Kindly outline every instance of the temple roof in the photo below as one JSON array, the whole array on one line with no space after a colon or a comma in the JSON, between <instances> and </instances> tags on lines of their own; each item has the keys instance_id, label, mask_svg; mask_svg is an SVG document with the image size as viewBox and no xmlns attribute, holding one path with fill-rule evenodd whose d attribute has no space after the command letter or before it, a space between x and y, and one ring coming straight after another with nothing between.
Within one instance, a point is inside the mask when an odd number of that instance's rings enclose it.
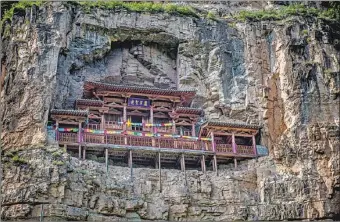
<instances>
[{"instance_id":1,"label":"temple roof","mask_svg":"<svg viewBox=\"0 0 340 222\"><path fill-rule=\"evenodd\" d=\"M81 105L96 106L101 107L103 105L103 101L99 100L85 99L80 99L76 100L76 105Z\"/></svg>"},{"instance_id":2,"label":"temple roof","mask_svg":"<svg viewBox=\"0 0 340 222\"><path fill-rule=\"evenodd\" d=\"M53 109L52 111L51 109L51 114L54 115L61 115L76 116L87 117L88 113L88 111L86 110L73 110L57 109Z\"/></svg>"},{"instance_id":3,"label":"temple roof","mask_svg":"<svg viewBox=\"0 0 340 222\"><path fill-rule=\"evenodd\" d=\"M190 114L194 114L199 115L203 114L203 110L198 108L184 107L178 107L176 110L177 113Z\"/></svg>"},{"instance_id":4,"label":"temple roof","mask_svg":"<svg viewBox=\"0 0 340 222\"><path fill-rule=\"evenodd\" d=\"M215 126L230 127L237 128L254 129L260 129L261 127L259 125L249 124L238 122L230 122L216 121L212 121L210 120L202 124L202 127L211 126Z\"/></svg>"},{"instance_id":5,"label":"temple roof","mask_svg":"<svg viewBox=\"0 0 340 222\"><path fill-rule=\"evenodd\" d=\"M170 96L184 96L184 95L193 97L196 93L196 90L192 89L193 90L185 90L167 89L152 87L140 86L130 85L126 85L112 84L97 82L85 81L84 84L84 90L88 91L90 90L97 89L101 89L119 92L128 92L139 93L152 94Z\"/></svg>"}]
</instances>

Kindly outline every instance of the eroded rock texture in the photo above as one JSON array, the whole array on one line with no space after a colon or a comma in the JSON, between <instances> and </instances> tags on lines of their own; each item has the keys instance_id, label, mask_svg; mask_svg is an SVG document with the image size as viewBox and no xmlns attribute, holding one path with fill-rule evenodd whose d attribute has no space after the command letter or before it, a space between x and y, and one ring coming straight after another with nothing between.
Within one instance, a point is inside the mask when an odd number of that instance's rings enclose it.
<instances>
[{"instance_id":1,"label":"eroded rock texture","mask_svg":"<svg viewBox=\"0 0 340 222\"><path fill-rule=\"evenodd\" d=\"M82 220L130 218L177 220L210 220L251 219L266 220L320 218L338 218L340 213L339 94L339 45L336 40L340 37L339 28L329 22L299 18L292 18L277 22L265 22L237 23L235 28L225 21L218 22L209 20L160 14L144 14L131 12L94 9L89 15L73 5L54 3L38 8L34 7L14 16L10 36L3 41L4 66L2 70L5 75L1 95L3 129L2 140L6 152L27 149L19 154L29 164L18 163L8 157L4 169L2 216L6 218L24 218L38 215L41 203L45 203L46 215ZM251 161L235 172L230 169L220 169L219 175L211 173L204 175L197 171L187 171L187 182L182 172L165 170L162 178L163 192L159 192L158 171L135 169L133 183L129 182L130 176L127 168L111 168L107 177L101 164L88 161L80 162L64 154L63 165L53 158L53 147L44 151L46 140L46 126L49 110L53 108L71 108L75 99L81 97L82 82L86 80L148 85L163 87L197 88L198 93L192 105L203 108L208 119L231 119L261 124L261 143L270 149L270 158L265 158L257 163Z\"/></svg>"}]
</instances>

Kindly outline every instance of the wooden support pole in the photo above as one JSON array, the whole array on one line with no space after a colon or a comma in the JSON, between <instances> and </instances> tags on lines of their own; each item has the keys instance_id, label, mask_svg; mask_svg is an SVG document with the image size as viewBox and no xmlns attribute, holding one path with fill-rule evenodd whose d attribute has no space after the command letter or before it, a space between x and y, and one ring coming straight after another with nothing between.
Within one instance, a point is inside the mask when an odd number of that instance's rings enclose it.
<instances>
[{"instance_id":1,"label":"wooden support pole","mask_svg":"<svg viewBox=\"0 0 340 222\"><path fill-rule=\"evenodd\" d=\"M213 159L214 157L213 162L214 167L213 168L215 172L218 172L217 168L218 170L217 165L217 160L216 155L215 153Z\"/></svg>"},{"instance_id":2,"label":"wooden support pole","mask_svg":"<svg viewBox=\"0 0 340 222\"><path fill-rule=\"evenodd\" d=\"M106 168L106 172L108 172L108 148L106 148L105 151L105 162Z\"/></svg>"},{"instance_id":3,"label":"wooden support pole","mask_svg":"<svg viewBox=\"0 0 340 222\"><path fill-rule=\"evenodd\" d=\"M192 136L195 137L196 135L195 127L195 123L193 121L192 124Z\"/></svg>"},{"instance_id":4,"label":"wooden support pole","mask_svg":"<svg viewBox=\"0 0 340 222\"><path fill-rule=\"evenodd\" d=\"M185 161L184 154L181 154L181 171L185 172Z\"/></svg>"},{"instance_id":5,"label":"wooden support pole","mask_svg":"<svg viewBox=\"0 0 340 222\"><path fill-rule=\"evenodd\" d=\"M160 188L160 192L162 192L162 188L161 173L161 156L159 155L161 155L159 151L158 154L158 160L159 174L159 178Z\"/></svg>"},{"instance_id":6,"label":"wooden support pole","mask_svg":"<svg viewBox=\"0 0 340 222\"><path fill-rule=\"evenodd\" d=\"M214 133L212 130L211 132L212 146L213 152L216 153L216 146L214 138Z\"/></svg>"},{"instance_id":7,"label":"wooden support pole","mask_svg":"<svg viewBox=\"0 0 340 222\"><path fill-rule=\"evenodd\" d=\"M105 130L105 117L104 113L101 113L101 130Z\"/></svg>"},{"instance_id":8,"label":"wooden support pole","mask_svg":"<svg viewBox=\"0 0 340 222\"><path fill-rule=\"evenodd\" d=\"M133 170L132 155L132 150L129 150L129 153L128 164L130 168L130 174L131 172L130 176L132 182L133 180Z\"/></svg>"},{"instance_id":9,"label":"wooden support pole","mask_svg":"<svg viewBox=\"0 0 340 222\"><path fill-rule=\"evenodd\" d=\"M205 157L206 156L202 155L201 160L201 169L203 173L206 173L205 159Z\"/></svg>"},{"instance_id":10,"label":"wooden support pole","mask_svg":"<svg viewBox=\"0 0 340 222\"><path fill-rule=\"evenodd\" d=\"M127 117L127 106L126 102L122 105L124 105L123 108L123 131L126 132L127 128L127 123L126 125ZM128 137L124 136L124 144L127 145L127 138Z\"/></svg>"},{"instance_id":11,"label":"wooden support pole","mask_svg":"<svg viewBox=\"0 0 340 222\"><path fill-rule=\"evenodd\" d=\"M237 166L237 160L235 156L234 158L234 167L236 170Z\"/></svg>"},{"instance_id":12,"label":"wooden support pole","mask_svg":"<svg viewBox=\"0 0 340 222\"><path fill-rule=\"evenodd\" d=\"M154 120L153 113L154 115L153 108L155 107L151 106L150 109L150 123L153 124ZM156 145L155 139L156 138L152 137L152 146L155 147ZM155 127L151 126L151 133L154 133L154 128Z\"/></svg>"},{"instance_id":13,"label":"wooden support pole","mask_svg":"<svg viewBox=\"0 0 340 222\"><path fill-rule=\"evenodd\" d=\"M59 122L60 121L56 120L56 126L55 135L56 141L60 142L59 141L59 133L58 129L59 127Z\"/></svg>"},{"instance_id":14,"label":"wooden support pole","mask_svg":"<svg viewBox=\"0 0 340 222\"><path fill-rule=\"evenodd\" d=\"M128 165L131 169L132 167L132 150L127 151L129 152L128 161Z\"/></svg>"},{"instance_id":15,"label":"wooden support pole","mask_svg":"<svg viewBox=\"0 0 340 222\"><path fill-rule=\"evenodd\" d=\"M232 149L235 156L237 152L236 150L235 135L233 131L232 136Z\"/></svg>"},{"instance_id":16,"label":"wooden support pole","mask_svg":"<svg viewBox=\"0 0 340 222\"><path fill-rule=\"evenodd\" d=\"M86 158L86 147L84 147L83 150L83 160L87 159Z\"/></svg>"},{"instance_id":17,"label":"wooden support pole","mask_svg":"<svg viewBox=\"0 0 340 222\"><path fill-rule=\"evenodd\" d=\"M159 167L159 165L158 154L155 158L155 169L158 169Z\"/></svg>"},{"instance_id":18,"label":"wooden support pole","mask_svg":"<svg viewBox=\"0 0 340 222\"><path fill-rule=\"evenodd\" d=\"M67 152L67 144L64 144L64 152Z\"/></svg>"},{"instance_id":19,"label":"wooden support pole","mask_svg":"<svg viewBox=\"0 0 340 222\"><path fill-rule=\"evenodd\" d=\"M83 123L79 122L78 127L78 143L81 143L82 141L82 137L81 139L82 135L82 124Z\"/></svg>"},{"instance_id":20,"label":"wooden support pole","mask_svg":"<svg viewBox=\"0 0 340 222\"><path fill-rule=\"evenodd\" d=\"M78 152L78 158L81 159L81 154L82 150L81 145L79 145Z\"/></svg>"}]
</instances>

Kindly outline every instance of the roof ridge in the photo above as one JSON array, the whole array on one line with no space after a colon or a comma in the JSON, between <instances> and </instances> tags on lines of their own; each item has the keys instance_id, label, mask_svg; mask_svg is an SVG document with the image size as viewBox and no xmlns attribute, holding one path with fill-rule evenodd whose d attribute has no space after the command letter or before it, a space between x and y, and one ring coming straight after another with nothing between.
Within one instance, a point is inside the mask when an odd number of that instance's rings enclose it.
<instances>
[{"instance_id":1,"label":"roof ridge","mask_svg":"<svg viewBox=\"0 0 340 222\"><path fill-rule=\"evenodd\" d=\"M102 84L112 86L120 87L124 88L123 87L142 88L147 89L164 90L176 91L185 92L189 91L196 92L197 90L193 88L185 90L177 89L168 88L166 89L153 86L145 86L139 85L125 84L107 83L95 81L86 81L83 83L87 83Z\"/></svg>"}]
</instances>

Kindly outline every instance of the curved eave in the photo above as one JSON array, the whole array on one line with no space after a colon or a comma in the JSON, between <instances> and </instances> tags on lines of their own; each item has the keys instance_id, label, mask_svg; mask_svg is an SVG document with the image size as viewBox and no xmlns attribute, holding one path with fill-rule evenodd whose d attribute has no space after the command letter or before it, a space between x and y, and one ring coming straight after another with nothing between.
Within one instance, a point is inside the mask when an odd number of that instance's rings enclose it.
<instances>
[{"instance_id":1,"label":"curved eave","mask_svg":"<svg viewBox=\"0 0 340 222\"><path fill-rule=\"evenodd\" d=\"M72 116L83 117L87 117L88 115L88 111L86 110L72 110L58 109L55 109L51 110L51 115L58 116Z\"/></svg>"}]
</instances>

